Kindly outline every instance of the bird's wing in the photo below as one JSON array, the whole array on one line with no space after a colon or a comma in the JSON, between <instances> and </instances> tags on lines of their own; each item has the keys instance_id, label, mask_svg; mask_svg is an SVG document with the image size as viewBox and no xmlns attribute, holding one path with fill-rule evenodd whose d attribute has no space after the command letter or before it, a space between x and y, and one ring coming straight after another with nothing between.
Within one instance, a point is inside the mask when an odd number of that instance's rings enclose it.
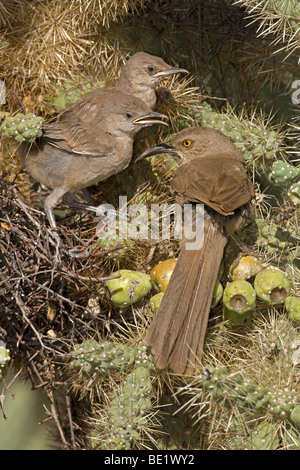
<instances>
[{"instance_id":1,"label":"bird's wing","mask_svg":"<svg viewBox=\"0 0 300 470\"><path fill-rule=\"evenodd\" d=\"M172 189L184 196L188 201L203 203L217 211L219 214L228 215L233 214L236 209L249 201L253 196L253 191L252 184L242 164L235 159L224 155L224 165L220 165L223 157L218 155L215 159L213 155L207 159L198 158L181 165L175 173L171 183Z\"/></svg>"},{"instance_id":2,"label":"bird's wing","mask_svg":"<svg viewBox=\"0 0 300 470\"><path fill-rule=\"evenodd\" d=\"M91 124L78 122L74 123L64 123L54 122L46 125L44 129L43 137L50 145L75 154L82 155L88 155L98 157L108 156L112 151L112 145L111 138L109 135L99 131L97 133Z\"/></svg>"},{"instance_id":3,"label":"bird's wing","mask_svg":"<svg viewBox=\"0 0 300 470\"><path fill-rule=\"evenodd\" d=\"M101 122L99 108L95 104L94 100L83 99L75 103L57 116L55 120L45 125L43 131L43 138L51 145L72 153L82 155L89 155L99 157L108 155L112 150L112 137L103 131L103 127Z\"/></svg>"}]
</instances>

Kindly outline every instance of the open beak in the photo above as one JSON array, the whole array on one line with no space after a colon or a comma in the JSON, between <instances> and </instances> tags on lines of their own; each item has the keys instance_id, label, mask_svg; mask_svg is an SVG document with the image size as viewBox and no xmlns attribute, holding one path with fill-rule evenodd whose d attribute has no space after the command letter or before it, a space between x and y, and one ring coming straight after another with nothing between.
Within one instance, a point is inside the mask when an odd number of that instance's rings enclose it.
<instances>
[{"instance_id":1,"label":"open beak","mask_svg":"<svg viewBox=\"0 0 300 470\"><path fill-rule=\"evenodd\" d=\"M162 78L162 79L168 76L177 74L181 74L181 73L185 74L189 73L186 69L180 68L174 68L176 67L161 71L160 71L155 74L154 75L155 78Z\"/></svg>"},{"instance_id":2,"label":"open beak","mask_svg":"<svg viewBox=\"0 0 300 470\"><path fill-rule=\"evenodd\" d=\"M168 123L165 122L161 119L168 119L168 117L167 116L153 111L153 112L150 113L139 117L134 120L133 123L137 125L146 125L144 126L155 124L162 124L168 126Z\"/></svg>"},{"instance_id":3,"label":"open beak","mask_svg":"<svg viewBox=\"0 0 300 470\"><path fill-rule=\"evenodd\" d=\"M134 158L134 163L148 157L155 155L164 153L169 154L171 154L175 156L179 156L175 148L166 143L162 143L162 144L157 145L148 149L147 149L139 155Z\"/></svg>"}]
</instances>

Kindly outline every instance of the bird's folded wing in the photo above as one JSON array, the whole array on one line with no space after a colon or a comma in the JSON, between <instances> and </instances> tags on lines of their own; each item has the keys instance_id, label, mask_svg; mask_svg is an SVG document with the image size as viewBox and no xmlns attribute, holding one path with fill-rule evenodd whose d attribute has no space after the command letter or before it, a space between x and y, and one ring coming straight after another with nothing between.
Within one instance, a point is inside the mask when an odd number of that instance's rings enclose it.
<instances>
[{"instance_id":1,"label":"bird's folded wing","mask_svg":"<svg viewBox=\"0 0 300 470\"><path fill-rule=\"evenodd\" d=\"M82 155L88 155L98 157L107 156L112 150L112 137L102 130L98 114L98 110L88 102L81 100L80 103L76 103L64 111L57 117L55 121L46 124L43 130L43 138L51 145L72 153Z\"/></svg>"},{"instance_id":2,"label":"bird's folded wing","mask_svg":"<svg viewBox=\"0 0 300 470\"><path fill-rule=\"evenodd\" d=\"M200 157L182 165L178 169L175 173L171 183L172 189L186 197L188 201L203 203L214 209L219 213L225 215L233 214L236 209L249 201L253 196L253 191L252 184L248 177L242 164L235 159L224 155L224 161L222 156L218 154L218 158L211 157L207 160Z\"/></svg>"}]
</instances>

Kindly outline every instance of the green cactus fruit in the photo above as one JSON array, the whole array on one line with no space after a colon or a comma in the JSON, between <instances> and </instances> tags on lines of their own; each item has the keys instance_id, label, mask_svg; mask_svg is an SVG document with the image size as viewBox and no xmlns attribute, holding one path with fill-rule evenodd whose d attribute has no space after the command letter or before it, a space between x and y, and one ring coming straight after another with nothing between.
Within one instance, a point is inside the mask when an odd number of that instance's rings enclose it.
<instances>
[{"instance_id":1,"label":"green cactus fruit","mask_svg":"<svg viewBox=\"0 0 300 470\"><path fill-rule=\"evenodd\" d=\"M284 302L287 311L291 320L295 320L299 321L300 319L300 297L294 296L287 296Z\"/></svg>"},{"instance_id":2,"label":"green cactus fruit","mask_svg":"<svg viewBox=\"0 0 300 470\"><path fill-rule=\"evenodd\" d=\"M255 278L254 283L254 288L257 295L260 299L269 304L281 304L290 293L290 281L283 272L278 269L274 268L269 268L258 273Z\"/></svg>"},{"instance_id":3,"label":"green cactus fruit","mask_svg":"<svg viewBox=\"0 0 300 470\"><path fill-rule=\"evenodd\" d=\"M246 441L247 449L252 450L276 450L278 447L280 442L279 439L276 426L272 423L266 423L262 423L258 424L250 434Z\"/></svg>"},{"instance_id":4,"label":"green cactus fruit","mask_svg":"<svg viewBox=\"0 0 300 470\"><path fill-rule=\"evenodd\" d=\"M292 180L298 176L300 175L300 168L298 168L284 161L275 161L272 166L270 177L275 183L280 184L286 183Z\"/></svg>"},{"instance_id":5,"label":"green cactus fruit","mask_svg":"<svg viewBox=\"0 0 300 470\"><path fill-rule=\"evenodd\" d=\"M95 372L102 376L106 376L115 371L122 371L124 370L134 363L137 356L137 352L135 349L119 343L99 343L94 340L89 340L74 346L69 355L68 369L71 371L77 371L81 373L85 376L90 376Z\"/></svg>"},{"instance_id":6,"label":"green cactus fruit","mask_svg":"<svg viewBox=\"0 0 300 470\"><path fill-rule=\"evenodd\" d=\"M83 96L94 89L104 87L105 85L104 81L83 79L82 77L76 77L75 80L68 78L62 80L60 84L56 83L52 84L53 88L53 92L48 96L44 99L58 112L62 111L72 104L79 100Z\"/></svg>"},{"instance_id":7,"label":"green cactus fruit","mask_svg":"<svg viewBox=\"0 0 300 470\"><path fill-rule=\"evenodd\" d=\"M250 255L242 256L239 260L237 266L235 260L230 266L229 270L232 280L237 280L242 279L246 280L256 275L260 271L262 270L262 265L260 261L257 257Z\"/></svg>"},{"instance_id":8,"label":"green cactus fruit","mask_svg":"<svg viewBox=\"0 0 300 470\"><path fill-rule=\"evenodd\" d=\"M160 262L151 270L150 275L153 285L158 292L165 292L169 283L172 274L176 264L177 259L169 259Z\"/></svg>"},{"instance_id":9,"label":"green cactus fruit","mask_svg":"<svg viewBox=\"0 0 300 470\"><path fill-rule=\"evenodd\" d=\"M111 295L111 299L115 306L122 308L126 308L133 304L137 302L148 294L152 288L152 285L150 275L140 272L124 269L120 270L112 273L112 275L119 274L122 276L120 278L112 279L105 282L109 290Z\"/></svg>"},{"instance_id":10,"label":"green cactus fruit","mask_svg":"<svg viewBox=\"0 0 300 470\"><path fill-rule=\"evenodd\" d=\"M255 291L252 286L248 281L242 280L237 280L230 283L225 287L223 296L224 314L225 319L229 319L235 324L239 324L243 322L249 315L251 315L256 304L256 295Z\"/></svg>"},{"instance_id":11,"label":"green cactus fruit","mask_svg":"<svg viewBox=\"0 0 300 470\"><path fill-rule=\"evenodd\" d=\"M300 205L300 184L299 182L295 182L297 183L292 184L289 189L288 192L288 196L292 203L297 206L298 205Z\"/></svg>"},{"instance_id":12,"label":"green cactus fruit","mask_svg":"<svg viewBox=\"0 0 300 470\"><path fill-rule=\"evenodd\" d=\"M159 292L150 298L150 305L151 311L155 314L156 314L158 310L161 303L162 297L163 299L164 292Z\"/></svg>"},{"instance_id":13,"label":"green cactus fruit","mask_svg":"<svg viewBox=\"0 0 300 470\"><path fill-rule=\"evenodd\" d=\"M290 416L291 421L297 425L298 426L300 426L300 405L296 405L292 410Z\"/></svg>"},{"instance_id":14,"label":"green cactus fruit","mask_svg":"<svg viewBox=\"0 0 300 470\"><path fill-rule=\"evenodd\" d=\"M223 292L224 290L222 285L220 281L217 279L214 289L213 294L211 306L211 308L213 308L219 303L223 296Z\"/></svg>"},{"instance_id":15,"label":"green cactus fruit","mask_svg":"<svg viewBox=\"0 0 300 470\"><path fill-rule=\"evenodd\" d=\"M19 143L23 141L32 142L37 138L42 137L42 132L43 118L35 115L31 113L26 114L18 113L13 116L7 116L2 123L0 128L2 132L5 137Z\"/></svg>"}]
</instances>

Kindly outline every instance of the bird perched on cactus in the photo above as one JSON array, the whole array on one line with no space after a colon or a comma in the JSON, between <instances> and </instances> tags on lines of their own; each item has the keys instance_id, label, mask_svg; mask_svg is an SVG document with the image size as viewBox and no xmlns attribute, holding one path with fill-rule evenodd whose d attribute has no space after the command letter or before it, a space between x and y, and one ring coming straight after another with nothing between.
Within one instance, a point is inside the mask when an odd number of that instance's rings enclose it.
<instances>
[{"instance_id":1,"label":"bird perched on cactus","mask_svg":"<svg viewBox=\"0 0 300 470\"><path fill-rule=\"evenodd\" d=\"M29 147L27 143L22 143L18 153L26 168L33 178L51 188L52 191L45 201L44 207L52 228L56 228L56 223L53 213L53 208L59 204L63 198L68 205L96 212L96 207L81 203L72 199L72 195L121 171L128 166L132 157L132 151L134 135L142 128L155 124L167 124L161 120L164 116L153 111L137 98L129 94L114 90L102 89L92 91L64 111L53 121L44 126L42 137Z\"/></svg>"},{"instance_id":2,"label":"bird perched on cactus","mask_svg":"<svg viewBox=\"0 0 300 470\"><path fill-rule=\"evenodd\" d=\"M228 236L243 226L249 212L249 203L254 195L253 187L245 169L243 155L225 135L214 129L206 127L190 127L179 132L167 143L163 143L147 150L137 157L136 161L149 156L161 153L173 155L181 161L171 181L171 187L181 203L204 203L204 237L195 235L194 227L185 225L184 230L185 239L169 283L156 316L146 335L146 343L151 347L158 367L163 368L169 366L176 374L192 374L201 358L207 324L219 268ZM192 246L188 246L192 240Z\"/></svg>"},{"instance_id":3,"label":"bird perched on cactus","mask_svg":"<svg viewBox=\"0 0 300 470\"><path fill-rule=\"evenodd\" d=\"M157 123L167 124L160 119L166 116L151 111L151 107L155 104L155 87L165 76L186 71L168 66L162 59L142 53L138 53L129 60L119 78L115 87L96 89L86 94L78 101L63 111L51 122L44 125L42 138L36 141L36 145L29 146L24 143L20 146L18 153L26 168L33 178L49 187L53 190L45 202L45 210L52 228L57 228L52 209L64 198L65 203L74 207L96 212L96 207L76 202L68 196L86 188L124 170L129 164L132 157L133 137L143 127Z\"/></svg>"}]
</instances>

